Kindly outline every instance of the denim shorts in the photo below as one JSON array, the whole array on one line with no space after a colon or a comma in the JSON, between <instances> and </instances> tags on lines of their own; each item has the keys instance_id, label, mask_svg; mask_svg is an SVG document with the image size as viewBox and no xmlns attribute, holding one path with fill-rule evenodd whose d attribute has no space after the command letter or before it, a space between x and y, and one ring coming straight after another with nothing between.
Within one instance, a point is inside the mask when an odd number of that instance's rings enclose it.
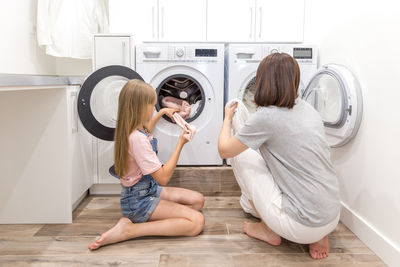
<instances>
[{"instance_id":1,"label":"denim shorts","mask_svg":"<svg viewBox=\"0 0 400 267\"><path fill-rule=\"evenodd\" d=\"M140 223L148 221L153 212L161 199L159 198L161 191L162 187L158 185L158 184L151 175L144 175L137 183L130 187L126 187L122 185L121 197L120 201L122 213L123 217L129 218L133 223Z\"/></svg>"}]
</instances>

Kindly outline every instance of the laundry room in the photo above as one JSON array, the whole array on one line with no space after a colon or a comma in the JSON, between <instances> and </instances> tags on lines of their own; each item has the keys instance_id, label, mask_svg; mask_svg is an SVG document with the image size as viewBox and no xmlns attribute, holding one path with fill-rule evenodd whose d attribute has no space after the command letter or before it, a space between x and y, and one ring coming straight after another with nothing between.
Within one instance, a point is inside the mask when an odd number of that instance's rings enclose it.
<instances>
[{"instance_id":1,"label":"laundry room","mask_svg":"<svg viewBox=\"0 0 400 267\"><path fill-rule=\"evenodd\" d=\"M373 1L285 0L146 0L24 0L0 2L0 121L2 125L0 147L0 266L324 266L400 266L400 169L396 167L400 158L400 114L397 109L400 92L396 78L400 72L400 4L394 0Z\"/></svg>"}]
</instances>

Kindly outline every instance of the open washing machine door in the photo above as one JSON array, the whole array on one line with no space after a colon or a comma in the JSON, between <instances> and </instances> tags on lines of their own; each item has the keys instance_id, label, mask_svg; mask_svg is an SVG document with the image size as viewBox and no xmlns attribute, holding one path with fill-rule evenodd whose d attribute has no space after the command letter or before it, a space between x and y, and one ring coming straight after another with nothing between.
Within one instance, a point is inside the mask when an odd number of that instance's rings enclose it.
<instances>
[{"instance_id":1,"label":"open washing machine door","mask_svg":"<svg viewBox=\"0 0 400 267\"><path fill-rule=\"evenodd\" d=\"M332 64L328 64L321 67L311 79L303 93L302 98L313 106L320 114L324 123L326 136L328 143L331 147L340 147L347 143L356 135L360 125L362 117L362 95L359 83L351 71L342 65Z\"/></svg>"},{"instance_id":2,"label":"open washing machine door","mask_svg":"<svg viewBox=\"0 0 400 267\"><path fill-rule=\"evenodd\" d=\"M84 82L80 90L77 103L78 107L78 113L83 126L94 136L103 140L109 141L113 141L116 124L118 108L118 101L120 92L126 82L132 79L138 79L143 81L142 77L137 73L128 67L117 65L110 66L107 66L97 70L88 76Z\"/></svg>"}]
</instances>

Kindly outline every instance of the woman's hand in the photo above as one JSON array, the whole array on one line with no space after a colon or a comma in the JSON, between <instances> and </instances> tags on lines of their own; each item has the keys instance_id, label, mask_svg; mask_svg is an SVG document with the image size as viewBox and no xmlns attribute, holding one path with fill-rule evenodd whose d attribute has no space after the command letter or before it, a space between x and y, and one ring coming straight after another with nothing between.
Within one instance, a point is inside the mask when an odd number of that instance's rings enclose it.
<instances>
[{"instance_id":1,"label":"woman's hand","mask_svg":"<svg viewBox=\"0 0 400 267\"><path fill-rule=\"evenodd\" d=\"M225 106L225 118L231 120L234 114L236 107L237 109L238 103L236 102L232 105L229 104L231 103L227 103Z\"/></svg>"},{"instance_id":2,"label":"woman's hand","mask_svg":"<svg viewBox=\"0 0 400 267\"><path fill-rule=\"evenodd\" d=\"M162 108L160 111L165 115L166 115L173 121L171 122L175 122L174 118L173 117L173 113L180 111L178 110L180 109L172 108Z\"/></svg>"}]
</instances>

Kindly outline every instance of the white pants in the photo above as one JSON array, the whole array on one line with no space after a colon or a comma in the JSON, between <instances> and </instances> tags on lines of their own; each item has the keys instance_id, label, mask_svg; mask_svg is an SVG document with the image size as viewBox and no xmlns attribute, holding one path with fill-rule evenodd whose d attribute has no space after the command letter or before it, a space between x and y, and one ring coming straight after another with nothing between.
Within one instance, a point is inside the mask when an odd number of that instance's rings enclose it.
<instances>
[{"instance_id":1,"label":"white pants","mask_svg":"<svg viewBox=\"0 0 400 267\"><path fill-rule=\"evenodd\" d=\"M282 237L293 242L304 244L308 244L316 242L320 240L326 235L334 230L338 223L340 214L331 222L324 226L318 227L311 227L303 225L288 216L286 212L281 209L282 193L277 185L268 169L264 160L259 153L251 149L248 149L232 159L232 167L236 178L242 192L240 203L244 211L253 215L261 219L276 233ZM249 201L253 201L256 211L254 210Z\"/></svg>"}]
</instances>

